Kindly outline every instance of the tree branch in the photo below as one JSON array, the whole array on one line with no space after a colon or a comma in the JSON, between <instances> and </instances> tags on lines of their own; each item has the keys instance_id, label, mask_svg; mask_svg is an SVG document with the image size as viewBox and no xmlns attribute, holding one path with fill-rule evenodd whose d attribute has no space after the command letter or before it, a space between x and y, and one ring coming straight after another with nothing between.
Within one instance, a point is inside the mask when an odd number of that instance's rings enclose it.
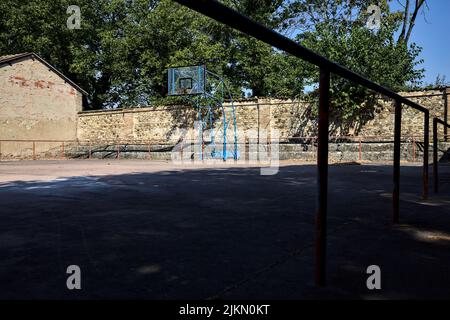
<instances>
[{"instance_id":1,"label":"tree branch","mask_svg":"<svg viewBox=\"0 0 450 320\"><path fill-rule=\"evenodd\" d=\"M410 0L407 0L406 2L403 20L403 24L401 33L400 34L397 42L399 43L404 41L405 38L406 30L408 23L409 14Z\"/></svg>"},{"instance_id":2,"label":"tree branch","mask_svg":"<svg viewBox=\"0 0 450 320\"><path fill-rule=\"evenodd\" d=\"M425 1L426 0L416 0L416 3L414 11L410 21L408 31L405 39L405 43L408 43L416 20L418 14L422 6L424 5Z\"/></svg>"}]
</instances>

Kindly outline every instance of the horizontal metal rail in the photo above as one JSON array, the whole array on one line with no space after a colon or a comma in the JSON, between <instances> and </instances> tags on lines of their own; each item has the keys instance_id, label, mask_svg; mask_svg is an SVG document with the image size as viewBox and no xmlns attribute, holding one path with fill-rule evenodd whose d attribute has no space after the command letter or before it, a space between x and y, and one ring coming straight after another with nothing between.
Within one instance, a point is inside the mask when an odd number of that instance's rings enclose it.
<instances>
[{"instance_id":1,"label":"horizontal metal rail","mask_svg":"<svg viewBox=\"0 0 450 320\"><path fill-rule=\"evenodd\" d=\"M198 139L185 139L177 143L163 143L149 140L145 141L141 140L41 140L26 140L0 139L0 159L7 154L3 151L14 144L13 148L19 148L24 145L23 149L32 149L34 154L33 158L36 158L36 148L40 147L40 153L50 152L52 148L60 147L61 159L65 158L66 154L71 152L74 148L85 147L89 147L89 159L93 153L100 152L99 148L112 147L117 154L118 147L130 147L144 146L150 157L150 153L168 151L165 149L181 145L185 148L198 143ZM247 146L253 144L270 146L274 144L308 146L303 152L315 152L318 142L318 136L299 136L295 137L287 136L275 139L271 137L263 140L253 139L247 137L241 141L236 142L240 146ZM390 144L394 143L394 136L330 136L329 142L339 145L350 144L358 144L358 161L363 161L363 145L370 144ZM419 152L424 152L426 148L427 143L421 139L423 135L409 135L404 137L399 141L403 144L412 144L412 161L416 163L416 157ZM134 149L124 149L120 148L119 152L142 152L142 150ZM9 151L9 158L21 157L17 155L14 155L14 151ZM47 147L48 150L42 150L42 144Z\"/></svg>"},{"instance_id":2,"label":"horizontal metal rail","mask_svg":"<svg viewBox=\"0 0 450 320\"><path fill-rule=\"evenodd\" d=\"M64 143L68 144L72 143L77 144L112 144L145 145L150 144L154 146L159 145L163 145L172 146L178 142L170 143L166 141L142 140L126 140L128 139L120 140L53 140L31 139L0 139L0 143L30 143L34 142L37 143ZM370 143L388 143L393 142L394 136L392 135L374 135L360 136L354 135L350 136L344 135L332 135L328 137L331 141L336 140L347 142L345 140L358 142L360 141ZM304 136L284 136L276 138L269 137L264 140L268 142L277 141L284 141L288 140L292 141L301 140L317 140L318 136L312 135L308 135ZM423 135L405 135L407 134L401 136L402 142L409 142L413 140L419 142ZM196 139L185 139L179 142L196 142ZM442 123L442 120L438 120Z\"/></svg>"},{"instance_id":3,"label":"horizontal metal rail","mask_svg":"<svg viewBox=\"0 0 450 320\"><path fill-rule=\"evenodd\" d=\"M32 142L41 143L66 143L87 144L91 143L108 144L142 144L146 145L150 143L153 145L173 145L173 143L155 141L153 140L44 140L36 139L38 140L28 139L0 139L0 142L15 143L28 143Z\"/></svg>"},{"instance_id":4,"label":"horizontal metal rail","mask_svg":"<svg viewBox=\"0 0 450 320\"><path fill-rule=\"evenodd\" d=\"M447 127L449 128L450 126L450 124L449 124L442 120L438 118L434 118L437 123Z\"/></svg>"}]
</instances>

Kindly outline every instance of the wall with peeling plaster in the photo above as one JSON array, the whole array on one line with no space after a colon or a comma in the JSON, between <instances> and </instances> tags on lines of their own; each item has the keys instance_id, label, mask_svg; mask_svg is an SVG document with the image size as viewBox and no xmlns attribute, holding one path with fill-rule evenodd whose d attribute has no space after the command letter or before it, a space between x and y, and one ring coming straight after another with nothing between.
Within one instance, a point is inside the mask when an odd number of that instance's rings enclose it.
<instances>
[{"instance_id":1,"label":"wall with peeling plaster","mask_svg":"<svg viewBox=\"0 0 450 320\"><path fill-rule=\"evenodd\" d=\"M75 140L77 136L77 113L82 110L82 94L63 79L39 61L30 57L12 61L10 65L3 65L0 69L0 140ZM17 148L13 143L3 143L1 153L5 154ZM39 144L40 148L48 148L48 145ZM20 150L24 149L24 143L20 143Z\"/></svg>"}]
</instances>

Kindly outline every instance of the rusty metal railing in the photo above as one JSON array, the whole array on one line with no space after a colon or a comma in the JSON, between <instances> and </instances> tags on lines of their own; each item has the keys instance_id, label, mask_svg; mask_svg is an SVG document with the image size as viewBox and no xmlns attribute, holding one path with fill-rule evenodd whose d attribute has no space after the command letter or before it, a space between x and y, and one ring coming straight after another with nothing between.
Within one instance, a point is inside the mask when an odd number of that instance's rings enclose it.
<instances>
[{"instance_id":1,"label":"rusty metal railing","mask_svg":"<svg viewBox=\"0 0 450 320\"><path fill-rule=\"evenodd\" d=\"M116 158L120 159L121 148L120 147L125 145L142 145L148 147L149 157L150 159L151 147L154 146L164 146L168 147L174 144L160 141L132 140L64 140L38 139L34 140L28 139L0 139L0 160L4 160L5 156L4 147L7 143L27 145L24 149L29 149L31 154L28 157L18 150L21 148L11 148L17 150L8 157L13 159L30 158L34 160L38 159L39 154L37 147L41 144L56 144L59 146L48 147L40 153L49 153L53 150L53 156L45 157L39 157L42 159L67 159L67 148L76 145L77 147L86 146L88 147L88 159L92 159L92 156L95 151L95 146L100 146L111 145L115 147ZM55 147L59 148L58 152L54 151ZM58 155L54 156L56 152Z\"/></svg>"},{"instance_id":2,"label":"rusty metal railing","mask_svg":"<svg viewBox=\"0 0 450 320\"><path fill-rule=\"evenodd\" d=\"M320 68L319 95L318 148L317 152L318 156L317 162L318 170L318 196L316 218L316 285L325 285L327 208L328 200L327 194L328 190L328 136L330 91L330 77L331 73L335 74L395 100L394 156L393 168L393 189L392 196L393 202L392 223L399 223L400 168L400 149L402 105L406 105L424 113L424 143L423 172L423 197L428 197L428 163L429 129L429 110L370 80L324 57L260 24L216 1L210 0L174 0L177 2L207 16L266 43L283 51L313 64Z\"/></svg>"},{"instance_id":3,"label":"rusty metal railing","mask_svg":"<svg viewBox=\"0 0 450 320\"><path fill-rule=\"evenodd\" d=\"M152 159L152 153L156 152L160 152L161 148L171 148L175 143L169 143L165 141L145 140L128 140L124 139L120 140L44 140L40 139L34 140L19 139L15 140L11 139L0 139L0 160L4 160L4 154L1 148L9 143L26 145L23 149L30 149L32 154L28 157L34 160L41 159L70 159L67 154L74 146L78 148L83 147L87 147L87 159L93 159L93 153L111 151L113 150L104 150L106 146L114 148L115 159L121 159L121 153L128 152L142 152L142 150L126 149L127 146L144 146L148 155L145 159ZM329 141L338 144L358 144L358 157L353 160L358 161L364 161L363 154L364 156L363 144L380 143L393 143L394 136L348 136L338 135L329 137ZM295 144L308 146L306 152L313 152L317 151L318 136L287 136L275 139L269 137L266 142L269 145L275 143L282 144ZM417 145L422 143L420 135L407 135L402 137L401 143L412 144L410 158L416 163L418 151ZM38 150L39 144L54 144L53 149L53 157L40 156ZM183 139L183 145L195 144L198 140L190 139ZM238 142L238 144L243 145L249 144L248 139L243 142ZM21 158L21 155L10 155L10 158ZM40 153L46 153L47 150ZM59 148L58 152L55 148Z\"/></svg>"},{"instance_id":4,"label":"rusty metal railing","mask_svg":"<svg viewBox=\"0 0 450 320\"><path fill-rule=\"evenodd\" d=\"M439 168L438 149L439 151L438 144L438 125L440 124L446 128L450 128L450 124L437 118L434 118L433 121L433 176L434 188L434 192L437 193L439 192L439 173L438 166ZM446 131L447 130L444 130L444 135ZM446 139L443 140L446 141Z\"/></svg>"}]
</instances>

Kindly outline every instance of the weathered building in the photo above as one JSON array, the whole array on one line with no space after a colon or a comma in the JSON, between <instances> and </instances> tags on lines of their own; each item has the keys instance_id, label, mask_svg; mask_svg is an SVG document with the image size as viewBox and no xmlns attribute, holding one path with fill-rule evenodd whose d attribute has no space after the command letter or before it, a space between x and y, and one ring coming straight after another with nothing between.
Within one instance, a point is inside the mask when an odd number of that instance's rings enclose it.
<instances>
[{"instance_id":1,"label":"weathered building","mask_svg":"<svg viewBox=\"0 0 450 320\"><path fill-rule=\"evenodd\" d=\"M77 113L82 111L83 97L86 92L51 65L36 54L32 53L19 54L0 57L0 140L75 140L77 136ZM3 154L9 149L19 148L23 149L24 141L21 146L3 142Z\"/></svg>"}]
</instances>

